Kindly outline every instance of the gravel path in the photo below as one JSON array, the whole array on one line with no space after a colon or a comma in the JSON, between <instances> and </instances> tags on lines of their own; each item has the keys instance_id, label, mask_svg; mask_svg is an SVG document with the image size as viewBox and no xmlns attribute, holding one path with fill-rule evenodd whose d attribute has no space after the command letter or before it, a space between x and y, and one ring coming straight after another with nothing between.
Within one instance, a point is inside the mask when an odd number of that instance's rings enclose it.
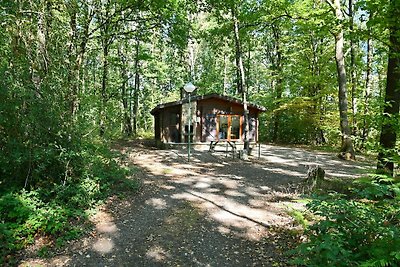
<instances>
[{"instance_id":1,"label":"gravel path","mask_svg":"<svg viewBox=\"0 0 400 267\"><path fill-rule=\"evenodd\" d=\"M287 210L301 207L296 195L288 193L285 189L289 183L295 183L304 178L309 164L320 164L327 171L327 175L345 178L355 177L357 172L366 172L369 164L339 161L333 154L310 152L302 149L262 145L260 156L248 161L235 159L222 153L194 152L192 161L188 164L186 150L158 150L130 143L117 147L126 156L125 163L138 165L141 169L137 175L144 183L141 192L122 200L111 199L92 220L96 227L90 236L73 243L59 256L46 260L28 260L21 265L74 266L289 266L284 253L293 246L295 237L292 233L295 226L292 219L287 215Z\"/></svg>"}]
</instances>

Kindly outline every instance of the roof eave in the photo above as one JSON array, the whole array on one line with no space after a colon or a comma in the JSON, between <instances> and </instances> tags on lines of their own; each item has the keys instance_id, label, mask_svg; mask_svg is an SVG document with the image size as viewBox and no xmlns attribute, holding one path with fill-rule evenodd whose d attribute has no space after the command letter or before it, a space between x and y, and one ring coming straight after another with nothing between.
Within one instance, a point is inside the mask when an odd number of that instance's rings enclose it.
<instances>
[{"instance_id":1,"label":"roof eave","mask_svg":"<svg viewBox=\"0 0 400 267\"><path fill-rule=\"evenodd\" d=\"M211 94L205 95L200 95L194 96L192 97L192 101L205 100L205 99L216 98L235 103L243 106L243 102L235 98L228 96L221 95L214 93ZM157 105L150 113L154 115L162 109L173 106L178 105L189 102L188 98L184 98L186 99L181 99L179 100L161 104ZM250 108L256 109L260 112L264 112L267 110L263 107L258 105L247 103Z\"/></svg>"}]
</instances>

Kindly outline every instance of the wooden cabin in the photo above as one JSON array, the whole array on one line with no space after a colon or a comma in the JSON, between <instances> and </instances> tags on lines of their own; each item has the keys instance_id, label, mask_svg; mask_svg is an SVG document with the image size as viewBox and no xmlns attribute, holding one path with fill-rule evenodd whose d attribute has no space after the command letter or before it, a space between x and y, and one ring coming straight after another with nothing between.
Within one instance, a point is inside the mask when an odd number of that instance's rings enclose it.
<instances>
[{"instance_id":1,"label":"wooden cabin","mask_svg":"<svg viewBox=\"0 0 400 267\"><path fill-rule=\"evenodd\" d=\"M244 139L244 109L243 102L234 98L217 94L210 94L201 96L196 95L191 97L191 125L189 134L189 99L186 97L177 101L157 105L151 112L155 120L155 139L158 146L177 144L187 144L189 135L193 144L208 144L223 141L238 143L243 143ZM249 127L248 140L253 143L258 142L258 130L259 126L258 117L261 112L265 111L264 107L248 103L249 119Z\"/></svg>"}]
</instances>

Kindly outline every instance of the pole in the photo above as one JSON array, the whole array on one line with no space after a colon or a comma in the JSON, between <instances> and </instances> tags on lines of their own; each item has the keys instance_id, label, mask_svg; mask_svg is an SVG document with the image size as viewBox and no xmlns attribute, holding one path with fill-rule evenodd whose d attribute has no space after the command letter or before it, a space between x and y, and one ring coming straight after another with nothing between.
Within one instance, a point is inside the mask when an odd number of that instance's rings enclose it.
<instances>
[{"instance_id":1,"label":"pole","mask_svg":"<svg viewBox=\"0 0 400 267\"><path fill-rule=\"evenodd\" d=\"M189 117L188 134L188 162L190 162L191 146L190 148L191 143L191 139L190 141L191 135L191 93L189 93Z\"/></svg>"}]
</instances>

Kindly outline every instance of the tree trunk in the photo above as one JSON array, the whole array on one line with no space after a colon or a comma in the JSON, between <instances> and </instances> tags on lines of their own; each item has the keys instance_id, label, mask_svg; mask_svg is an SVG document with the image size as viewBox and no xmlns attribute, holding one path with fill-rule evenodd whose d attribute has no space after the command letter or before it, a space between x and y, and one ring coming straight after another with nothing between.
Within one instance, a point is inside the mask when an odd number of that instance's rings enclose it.
<instances>
[{"instance_id":1,"label":"tree trunk","mask_svg":"<svg viewBox=\"0 0 400 267\"><path fill-rule=\"evenodd\" d=\"M390 41L388 62L385 104L383 115L383 122L380 137L380 142L381 150L378 155L377 172L393 176L394 172L394 157L399 156L395 149L397 135L396 134L398 127L398 118L400 102L400 27L398 23L393 20L400 16L400 3L396 0L391 0L390 5L389 19L391 22L389 27L390 35Z\"/></svg>"},{"instance_id":2,"label":"tree trunk","mask_svg":"<svg viewBox=\"0 0 400 267\"><path fill-rule=\"evenodd\" d=\"M100 114L100 119L99 123L100 129L100 136L104 136L106 128L105 123L105 110L107 102L107 92L106 94L108 75L108 53L109 51L108 40L105 40L103 46L103 59L102 80L101 93Z\"/></svg>"},{"instance_id":3,"label":"tree trunk","mask_svg":"<svg viewBox=\"0 0 400 267\"><path fill-rule=\"evenodd\" d=\"M129 95L127 91L127 86L129 77L128 76L128 72L127 68L128 68L126 57L123 51L123 48L119 47L118 49L118 53L122 63L120 67L122 83L121 86L121 97L123 108L122 112L123 114L123 133L128 136L131 136L132 132L132 127L130 113L128 102Z\"/></svg>"},{"instance_id":4,"label":"tree trunk","mask_svg":"<svg viewBox=\"0 0 400 267\"><path fill-rule=\"evenodd\" d=\"M81 86L80 72L82 65L83 60L86 52L86 48L89 38L89 29L91 25L94 15L94 10L91 5L88 4L85 11L83 12L85 15L84 23L78 25L78 21L77 16L78 12L81 12L78 7L73 7L69 12L70 37L69 44L69 59L70 65L69 67L70 71L68 75L71 90L67 98L68 103L70 107L71 113L74 120L76 119L76 115L79 108L79 90ZM52 1L48 1L49 4Z\"/></svg>"},{"instance_id":5,"label":"tree trunk","mask_svg":"<svg viewBox=\"0 0 400 267\"><path fill-rule=\"evenodd\" d=\"M371 68L372 60L372 46L371 42L372 42L370 37L368 37L367 44L367 60L366 64L367 66L365 78L365 89L364 98L363 119L363 126L361 132L361 149L365 148L365 143L368 136L369 130L369 129L366 117L368 113L368 109L370 93L371 89L371 74L372 66Z\"/></svg>"},{"instance_id":6,"label":"tree trunk","mask_svg":"<svg viewBox=\"0 0 400 267\"><path fill-rule=\"evenodd\" d=\"M140 80L140 61L139 57L140 47L140 43L139 36L137 36L135 48L135 62L134 64L135 68L134 89L133 96L134 100L133 107L133 133L135 136L137 135L138 125L139 102L139 98Z\"/></svg>"},{"instance_id":7,"label":"tree trunk","mask_svg":"<svg viewBox=\"0 0 400 267\"><path fill-rule=\"evenodd\" d=\"M106 129L106 124L105 126L106 120L106 105L108 100L107 97L107 89L108 77L109 63L108 59L109 53L109 49L111 44L110 31L110 25L108 21L109 13L109 6L107 1L105 8L105 16L101 20L102 24L101 29L101 42L103 50L103 60L102 73L101 96L99 114L99 132L100 136L104 136Z\"/></svg>"},{"instance_id":8,"label":"tree trunk","mask_svg":"<svg viewBox=\"0 0 400 267\"><path fill-rule=\"evenodd\" d=\"M250 151L248 136L249 126L248 112L247 95L247 90L245 82L245 73L243 63L243 59L240 40L239 27L239 22L236 13L235 6L232 10L233 25L235 45L236 51L235 55L237 68L237 89L239 93L241 93L242 97L244 112L243 117L244 115L244 149L247 155Z\"/></svg>"},{"instance_id":9,"label":"tree trunk","mask_svg":"<svg viewBox=\"0 0 400 267\"><path fill-rule=\"evenodd\" d=\"M344 53L344 45L343 26L341 23L343 19L343 15L340 6L340 0L335 0L333 8L337 19L338 19L339 23L337 32L335 34L335 57L337 69L338 80L339 90L338 94L339 100L340 126L341 133L342 137L342 141L341 148L339 156L344 159L348 160L351 159L355 159L355 154L351 137L350 129L348 121L348 117L347 112L348 112L347 93L347 82L345 66Z\"/></svg>"},{"instance_id":10,"label":"tree trunk","mask_svg":"<svg viewBox=\"0 0 400 267\"><path fill-rule=\"evenodd\" d=\"M76 48L75 41L77 37L77 17L76 19L77 14L74 9L70 15L70 26L71 32L70 41L71 43L69 49L69 62L76 62L71 67L70 65L69 81L71 85L71 92L69 102L72 116L74 117L77 111L78 107L78 78L79 73L78 58Z\"/></svg>"},{"instance_id":11,"label":"tree trunk","mask_svg":"<svg viewBox=\"0 0 400 267\"><path fill-rule=\"evenodd\" d=\"M349 3L350 31L350 74L351 96L351 102L352 122L351 131L353 135L355 135L357 131L357 124L356 117L357 107L356 98L357 100L356 91L356 83L357 83L356 79L355 52L355 47L353 34L354 30L354 20L353 7L354 3L352 3L356 0L349 0L348 5Z\"/></svg>"},{"instance_id":12,"label":"tree trunk","mask_svg":"<svg viewBox=\"0 0 400 267\"><path fill-rule=\"evenodd\" d=\"M273 25L272 30L275 44L274 47L276 58L275 56L273 67L273 74L275 82L273 88L276 94L275 97L275 108L273 120L274 124L273 136L272 137L273 142L278 142L278 135L280 124L280 113L279 109L283 91L282 84L282 55L280 43L280 33L278 27Z\"/></svg>"},{"instance_id":13,"label":"tree trunk","mask_svg":"<svg viewBox=\"0 0 400 267\"><path fill-rule=\"evenodd\" d=\"M89 29L94 15L93 11L89 11L91 7L88 5L87 9L89 9L85 11L86 16L83 25L77 25L77 13L78 11L74 8L70 13L69 21L70 27L70 35L69 58L69 62L72 64L69 66L70 72L68 78L71 89L70 96L69 94L68 99L72 116L75 120L77 112L79 108L79 91L81 84L80 76L80 72L82 64L86 50L87 43L89 39Z\"/></svg>"},{"instance_id":14,"label":"tree trunk","mask_svg":"<svg viewBox=\"0 0 400 267\"><path fill-rule=\"evenodd\" d=\"M225 52L224 53L224 69L223 86L223 94L225 95L227 91L228 87L228 83L227 68L227 56Z\"/></svg>"}]
</instances>

